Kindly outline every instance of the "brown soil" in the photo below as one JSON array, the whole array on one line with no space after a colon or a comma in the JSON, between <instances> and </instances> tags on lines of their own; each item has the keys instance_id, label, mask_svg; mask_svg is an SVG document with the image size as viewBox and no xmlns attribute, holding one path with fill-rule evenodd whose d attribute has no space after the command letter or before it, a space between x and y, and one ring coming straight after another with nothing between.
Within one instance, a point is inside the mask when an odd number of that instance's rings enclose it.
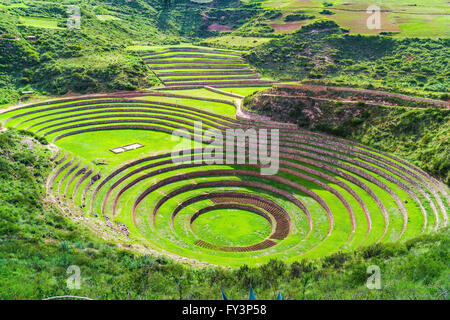
<instances>
[{"instance_id":1,"label":"brown soil","mask_svg":"<svg viewBox=\"0 0 450 320\"><path fill-rule=\"evenodd\" d=\"M298 85L278 84L274 87L283 88L299 89L299 95L302 95L301 92L306 90L315 93L317 97L323 96L327 97L327 91L330 90L344 92L352 92L365 95L368 97L365 99L357 98L356 101L373 102L371 98L375 96L383 96L387 98L397 98L406 101L410 101L422 103L430 104L441 107L445 107L450 108L450 103L445 101L422 98L409 96L401 94L387 92L375 90L362 89L341 87L322 86ZM352 100L352 97L347 97L347 99ZM389 106L391 103L386 102Z\"/></svg>"},{"instance_id":2,"label":"brown soil","mask_svg":"<svg viewBox=\"0 0 450 320\"><path fill-rule=\"evenodd\" d=\"M291 32L296 30L298 29L306 23L304 22L292 22L294 23L278 24L270 24L270 25L275 31L277 33Z\"/></svg>"},{"instance_id":3,"label":"brown soil","mask_svg":"<svg viewBox=\"0 0 450 320\"><path fill-rule=\"evenodd\" d=\"M231 27L226 25L222 25L214 23L208 26L208 31L220 31L222 32L227 31L231 31Z\"/></svg>"}]
</instances>

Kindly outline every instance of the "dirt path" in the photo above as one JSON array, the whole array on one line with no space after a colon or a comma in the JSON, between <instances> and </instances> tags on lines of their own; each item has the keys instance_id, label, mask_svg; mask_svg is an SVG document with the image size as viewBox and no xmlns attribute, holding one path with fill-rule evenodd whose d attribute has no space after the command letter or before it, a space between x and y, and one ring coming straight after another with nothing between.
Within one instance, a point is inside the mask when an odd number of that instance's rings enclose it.
<instances>
[{"instance_id":1,"label":"dirt path","mask_svg":"<svg viewBox=\"0 0 450 320\"><path fill-rule=\"evenodd\" d=\"M422 103L427 103L442 107L450 108L450 102L439 100L430 99L426 98L414 97L402 94L393 93L382 91L365 89L351 88L342 87L326 86L297 85L293 84L276 84L273 88L284 88L299 89L311 91L317 94L324 91L332 90L342 92L349 92L360 93L365 94L369 96L383 96L393 98L398 98L406 101L410 101Z\"/></svg>"}]
</instances>

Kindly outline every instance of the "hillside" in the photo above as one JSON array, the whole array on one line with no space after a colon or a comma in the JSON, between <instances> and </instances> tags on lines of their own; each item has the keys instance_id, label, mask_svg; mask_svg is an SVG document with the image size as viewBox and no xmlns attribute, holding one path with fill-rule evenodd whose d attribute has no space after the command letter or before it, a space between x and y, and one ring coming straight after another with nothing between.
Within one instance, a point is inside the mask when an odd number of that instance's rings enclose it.
<instances>
[{"instance_id":1,"label":"hillside","mask_svg":"<svg viewBox=\"0 0 450 320\"><path fill-rule=\"evenodd\" d=\"M351 35L332 21L323 21L303 27L298 31L290 35L260 45L253 49L246 57L248 61L264 73L283 80L307 80L311 82L371 88L383 88L389 91L406 92L426 95L436 98L448 99L450 63L450 44L448 39L433 40L429 39L396 39L385 36L371 36Z\"/></svg>"},{"instance_id":2,"label":"hillside","mask_svg":"<svg viewBox=\"0 0 450 320\"><path fill-rule=\"evenodd\" d=\"M93 9L88 6L82 6L82 29L68 29L66 25L68 16L67 6L55 2L37 3L28 3L21 6L12 6L0 7L0 80L3 84L0 94L0 104L17 101L23 91L34 91L41 94L59 95L74 92L92 92L135 89L150 86L155 83L155 78L150 77L144 64L136 55L125 52L124 47L132 42L132 37L142 36L143 31L130 28L131 22L119 23L112 21L102 21L97 18ZM160 34L151 23L140 23L141 27L148 33Z\"/></svg>"},{"instance_id":3,"label":"hillside","mask_svg":"<svg viewBox=\"0 0 450 320\"><path fill-rule=\"evenodd\" d=\"M339 14L328 16L315 13L325 6L346 14L362 10L350 3L346 5L330 2L331 7L317 1L302 2L303 11L294 3L281 4L276 1L241 2L232 0L201 3L185 0L173 1L139 0L133 1L121 0L77 1L81 17L80 28L68 29L68 22L73 14L70 3L50 1L3 0L0 10L0 105L17 102L24 92L34 92L34 96L141 89L150 87L158 83L136 56L135 51L156 44L175 44L192 41L199 44L249 50L272 39L276 39L305 25L335 18L343 26L347 26L348 20L339 18ZM448 88L448 40L395 41L389 38L346 36L335 25L331 25L331 30L310 36L302 31L259 47L247 58L269 75L279 78L302 79L306 77L332 79L334 83L357 85L374 85L395 90L445 93ZM297 59L288 52L311 46L312 54L317 51L313 47L326 49L320 56L311 61L311 53L303 52ZM408 9L414 14L425 9L421 6ZM397 7L389 3L389 10L396 12ZM441 53L433 58L429 57L431 51ZM296 67L287 71L285 67L293 63ZM344 74L337 75L336 70L345 69ZM298 21L296 16L311 18ZM374 49L376 60L369 56ZM275 52L273 60L265 58ZM356 52L361 53L363 57L355 57ZM363 30L351 30L352 34ZM398 8L403 8L404 4L398 4ZM442 5L436 2L437 9Z\"/></svg>"},{"instance_id":4,"label":"hillside","mask_svg":"<svg viewBox=\"0 0 450 320\"><path fill-rule=\"evenodd\" d=\"M450 140L450 44L444 27L447 9L445 0L373 0L381 7L382 29L366 30L367 3L351 0L51 0L0 0L0 299L42 299L66 295L92 299L200 299L245 298L254 288L257 299L448 299L449 280ZM379 269L382 283L374 289L367 285ZM79 288L73 288L70 281L80 278Z\"/></svg>"},{"instance_id":5,"label":"hillside","mask_svg":"<svg viewBox=\"0 0 450 320\"><path fill-rule=\"evenodd\" d=\"M217 35L218 31L210 30L209 25L219 21L238 27L248 19L258 14L258 5L249 5L234 1L226 1L211 5L202 5L187 1L167 2L138 0L134 1L120 0L89 1L83 0L76 3L80 11L80 20L78 28L72 18L71 3L62 3L51 1L8 0L0 6L0 82L3 86L0 90L0 105L17 101L23 92L34 91L39 94L59 95L69 93L106 92L117 90L135 90L153 86L158 82L145 67L134 51L126 48L137 48L150 44L176 44L187 39ZM219 19L225 15L227 20ZM71 22L75 27L69 28Z\"/></svg>"},{"instance_id":6,"label":"hillside","mask_svg":"<svg viewBox=\"0 0 450 320\"><path fill-rule=\"evenodd\" d=\"M81 22L80 29L67 30L68 20L73 14L70 2L15 0L3 0L0 9L0 105L18 101L22 92L34 91L36 95L44 95L142 89L157 84L156 80L145 72L142 64L133 52L154 44L176 44L184 41L227 48L250 49L271 39L278 38L303 26L323 20L336 21L342 26L350 29L351 33L366 33L367 29L360 27L354 29L356 17L366 17L360 14L362 7L355 3L338 1L304 1L300 3L275 1L197 1L184 0L172 1L138 0L133 1L121 0L78 1L76 5L80 8ZM449 85L445 82L448 77L445 67L441 74L432 74L436 67L445 66L448 53L442 52L440 66L428 58L426 50L438 50L449 45L445 40L411 45L409 40L392 45L386 38L380 44L378 39L357 38L358 46L367 46L383 50L379 45L404 52L400 58L407 58L409 62L392 64L400 70L398 76L389 73L385 83L374 82L388 88L411 69L417 76L409 76L402 82L402 86L442 92ZM395 31L409 36L420 35L422 31L432 35L446 36L439 27L439 20L432 24L427 22L425 12L435 19L441 19L446 9L440 0L435 0L432 8L419 3L413 6L403 3L383 3L383 24L389 15L399 15L400 28ZM336 67L345 67L348 71L344 76L335 78L336 82L365 85L387 73L380 64L396 59L388 54L383 61L366 64L351 57L342 57L343 61L336 62ZM283 65L291 62L285 47L283 57L274 57L281 62L274 72L278 77L303 78L309 74L313 77L323 77L321 68L315 70L311 63L300 75L296 70L285 72ZM345 51L354 38L343 38L332 43L311 39L317 45L336 46ZM271 67L258 62L265 54L262 46L249 60L270 73ZM308 54L303 54L295 64L304 66L308 64ZM425 58L428 66L421 68L415 65L415 59L421 61ZM325 7L334 11L334 15L319 14ZM375 33L392 32L390 27L374 31ZM284 39L273 43L269 46L284 46ZM334 60L334 56L321 57L329 62ZM369 73L360 82L356 76ZM409 16L402 17L404 9L410 12ZM285 38L289 41L295 38Z\"/></svg>"},{"instance_id":7,"label":"hillside","mask_svg":"<svg viewBox=\"0 0 450 320\"><path fill-rule=\"evenodd\" d=\"M450 9L446 0L418 0L414 1L404 0L373 0L368 2L359 0L330 0L326 1L320 0L260 0L263 8L278 10L283 14L268 23L274 28L276 33L286 33L294 31L303 25L322 19L333 21L345 28L349 29L351 33L372 34L387 33L397 37L449 37L449 30L445 25L448 20ZM380 28L371 29L367 28L367 21L373 13L367 9L377 5L380 9ZM253 3L254 1L249 0L245 2Z\"/></svg>"}]
</instances>

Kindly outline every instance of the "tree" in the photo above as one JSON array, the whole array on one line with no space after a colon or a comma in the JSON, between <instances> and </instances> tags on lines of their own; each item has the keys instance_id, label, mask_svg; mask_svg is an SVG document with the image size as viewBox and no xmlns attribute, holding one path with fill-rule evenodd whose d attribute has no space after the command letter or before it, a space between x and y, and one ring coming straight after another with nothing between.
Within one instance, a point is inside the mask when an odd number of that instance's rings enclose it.
<instances>
[{"instance_id":1,"label":"tree","mask_svg":"<svg viewBox=\"0 0 450 320\"><path fill-rule=\"evenodd\" d=\"M261 265L261 270L263 277L270 285L274 293L274 298L277 294L277 292L280 279L282 278L285 273L287 269L285 263L279 260L271 259L268 263L262 266Z\"/></svg>"}]
</instances>

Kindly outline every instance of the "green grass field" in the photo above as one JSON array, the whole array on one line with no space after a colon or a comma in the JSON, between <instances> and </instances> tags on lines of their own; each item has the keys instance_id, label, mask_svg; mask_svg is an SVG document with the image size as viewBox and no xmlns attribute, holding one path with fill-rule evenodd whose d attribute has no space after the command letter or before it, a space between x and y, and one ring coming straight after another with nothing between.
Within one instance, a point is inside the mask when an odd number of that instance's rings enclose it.
<instances>
[{"instance_id":1,"label":"green grass field","mask_svg":"<svg viewBox=\"0 0 450 320\"><path fill-rule=\"evenodd\" d=\"M56 19L45 18L35 17L19 17L20 22L24 25L27 26L40 28L55 29L64 29L60 27L58 27L58 20Z\"/></svg>"},{"instance_id":2,"label":"green grass field","mask_svg":"<svg viewBox=\"0 0 450 320\"><path fill-rule=\"evenodd\" d=\"M98 15L96 16L99 20L103 21L120 20L121 20L120 18L110 15Z\"/></svg>"},{"instance_id":3,"label":"green grass field","mask_svg":"<svg viewBox=\"0 0 450 320\"><path fill-rule=\"evenodd\" d=\"M271 40L271 38L247 37L240 36L234 35L225 35L221 36L213 37L202 40L201 44L207 44L215 47L219 47L234 49L244 50L248 50L256 46Z\"/></svg>"},{"instance_id":4,"label":"green grass field","mask_svg":"<svg viewBox=\"0 0 450 320\"><path fill-rule=\"evenodd\" d=\"M209 242L221 245L244 246L250 245L264 240L270 233L270 224L263 218L255 214L242 210L229 209L229 210L212 211L199 217L195 222L193 226L193 230L194 234L198 234L200 238Z\"/></svg>"}]
</instances>

